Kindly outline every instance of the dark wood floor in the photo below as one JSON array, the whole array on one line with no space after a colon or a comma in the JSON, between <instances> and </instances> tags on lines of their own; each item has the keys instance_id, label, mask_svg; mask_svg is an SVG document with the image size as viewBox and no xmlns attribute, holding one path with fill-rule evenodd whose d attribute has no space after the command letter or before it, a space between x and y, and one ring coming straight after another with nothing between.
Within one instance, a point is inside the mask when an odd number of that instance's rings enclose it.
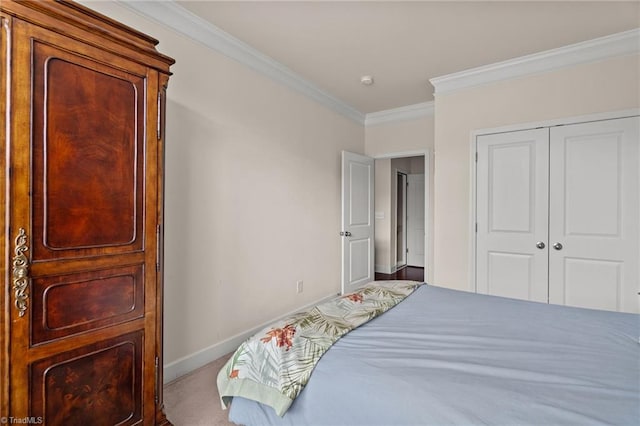
<instances>
[{"instance_id":1,"label":"dark wood floor","mask_svg":"<svg viewBox=\"0 0 640 426\"><path fill-rule=\"evenodd\" d=\"M424 280L424 268L411 266L407 266L391 274L375 273L375 280L413 280L423 282Z\"/></svg>"}]
</instances>

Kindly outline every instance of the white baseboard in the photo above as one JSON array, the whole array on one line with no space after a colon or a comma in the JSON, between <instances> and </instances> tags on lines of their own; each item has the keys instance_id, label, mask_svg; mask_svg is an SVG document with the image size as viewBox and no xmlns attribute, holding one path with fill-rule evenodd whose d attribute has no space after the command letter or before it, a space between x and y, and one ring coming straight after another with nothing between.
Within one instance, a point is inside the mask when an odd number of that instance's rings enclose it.
<instances>
[{"instance_id":1,"label":"white baseboard","mask_svg":"<svg viewBox=\"0 0 640 426\"><path fill-rule=\"evenodd\" d=\"M336 297L340 293L335 293L321 299L303 306L285 314L277 318L266 322L251 329L240 333L208 347L188 355L165 365L163 369L163 382L166 384L183 376L225 355L236 350L243 342L257 332L275 322L292 314L316 305Z\"/></svg>"}]
</instances>

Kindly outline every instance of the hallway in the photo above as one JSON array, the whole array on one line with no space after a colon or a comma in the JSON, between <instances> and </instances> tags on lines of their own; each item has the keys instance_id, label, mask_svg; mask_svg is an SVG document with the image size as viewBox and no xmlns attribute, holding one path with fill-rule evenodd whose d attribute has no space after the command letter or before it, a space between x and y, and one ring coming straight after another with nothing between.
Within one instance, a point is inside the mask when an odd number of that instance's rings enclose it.
<instances>
[{"instance_id":1,"label":"hallway","mask_svg":"<svg viewBox=\"0 0 640 426\"><path fill-rule=\"evenodd\" d=\"M407 266L391 274L375 273L375 280L413 280L417 281L424 282L424 268L420 267Z\"/></svg>"}]
</instances>

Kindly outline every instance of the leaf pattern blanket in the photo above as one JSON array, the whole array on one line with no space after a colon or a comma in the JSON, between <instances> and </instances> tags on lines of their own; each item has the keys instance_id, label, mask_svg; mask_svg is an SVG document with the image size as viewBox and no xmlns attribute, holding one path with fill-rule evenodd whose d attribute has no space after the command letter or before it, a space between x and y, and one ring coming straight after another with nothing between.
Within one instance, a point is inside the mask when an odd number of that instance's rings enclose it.
<instances>
[{"instance_id":1,"label":"leaf pattern blanket","mask_svg":"<svg viewBox=\"0 0 640 426\"><path fill-rule=\"evenodd\" d=\"M369 284L355 292L328 301L305 311L294 314L260 331L241 345L218 374L217 382L222 405L225 410L235 395L258 401L273 408L279 416L283 415L307 383L316 364L326 351L343 335L385 312L403 300L422 284L414 281L377 281Z\"/></svg>"}]
</instances>

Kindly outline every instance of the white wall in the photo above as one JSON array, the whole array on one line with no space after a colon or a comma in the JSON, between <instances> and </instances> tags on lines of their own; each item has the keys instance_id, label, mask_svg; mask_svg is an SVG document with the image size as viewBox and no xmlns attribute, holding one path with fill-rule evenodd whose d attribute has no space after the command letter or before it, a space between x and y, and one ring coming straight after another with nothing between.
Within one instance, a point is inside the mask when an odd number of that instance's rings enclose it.
<instances>
[{"instance_id":1,"label":"white wall","mask_svg":"<svg viewBox=\"0 0 640 426\"><path fill-rule=\"evenodd\" d=\"M369 126L365 130L365 154L374 157L383 157L394 154L411 153L418 151L428 151L430 155L429 217L430 221L427 232L428 239L427 243L428 255L427 267L425 271L425 280L431 281L432 277L433 253L433 197L434 150L434 115L428 115L418 118ZM395 265L396 255L391 248L395 246L395 218L391 206L395 204L395 170L391 165L391 159L376 159L376 211L385 211L385 220L376 220L376 265L381 270ZM411 170L420 170L414 159L408 166ZM424 167L419 171L414 173L424 173Z\"/></svg>"},{"instance_id":2,"label":"white wall","mask_svg":"<svg viewBox=\"0 0 640 426\"><path fill-rule=\"evenodd\" d=\"M434 146L434 115L427 115L418 118L367 126L365 130L365 154L372 157L379 157L394 153L409 152L419 150L433 150Z\"/></svg>"},{"instance_id":3,"label":"white wall","mask_svg":"<svg viewBox=\"0 0 640 426\"><path fill-rule=\"evenodd\" d=\"M150 21L113 2L88 2L89 7L161 40L158 50L176 59L169 85L167 111L165 316L165 365L186 364L172 370L178 374L196 366L189 359L196 354L200 364L223 353L225 340L301 306L338 292L340 287L340 150L364 153L364 127L269 79L195 42ZM304 292L296 295L296 280L304 280Z\"/></svg>"},{"instance_id":4,"label":"white wall","mask_svg":"<svg viewBox=\"0 0 640 426\"><path fill-rule=\"evenodd\" d=\"M459 289L472 290L470 272L470 224L471 208L470 204L471 184L471 131L508 125L635 108L640 107L640 56L627 56L576 66L532 76L515 79L452 93L435 95L435 149L436 153L435 184L434 250L435 258L434 284Z\"/></svg>"}]
</instances>

